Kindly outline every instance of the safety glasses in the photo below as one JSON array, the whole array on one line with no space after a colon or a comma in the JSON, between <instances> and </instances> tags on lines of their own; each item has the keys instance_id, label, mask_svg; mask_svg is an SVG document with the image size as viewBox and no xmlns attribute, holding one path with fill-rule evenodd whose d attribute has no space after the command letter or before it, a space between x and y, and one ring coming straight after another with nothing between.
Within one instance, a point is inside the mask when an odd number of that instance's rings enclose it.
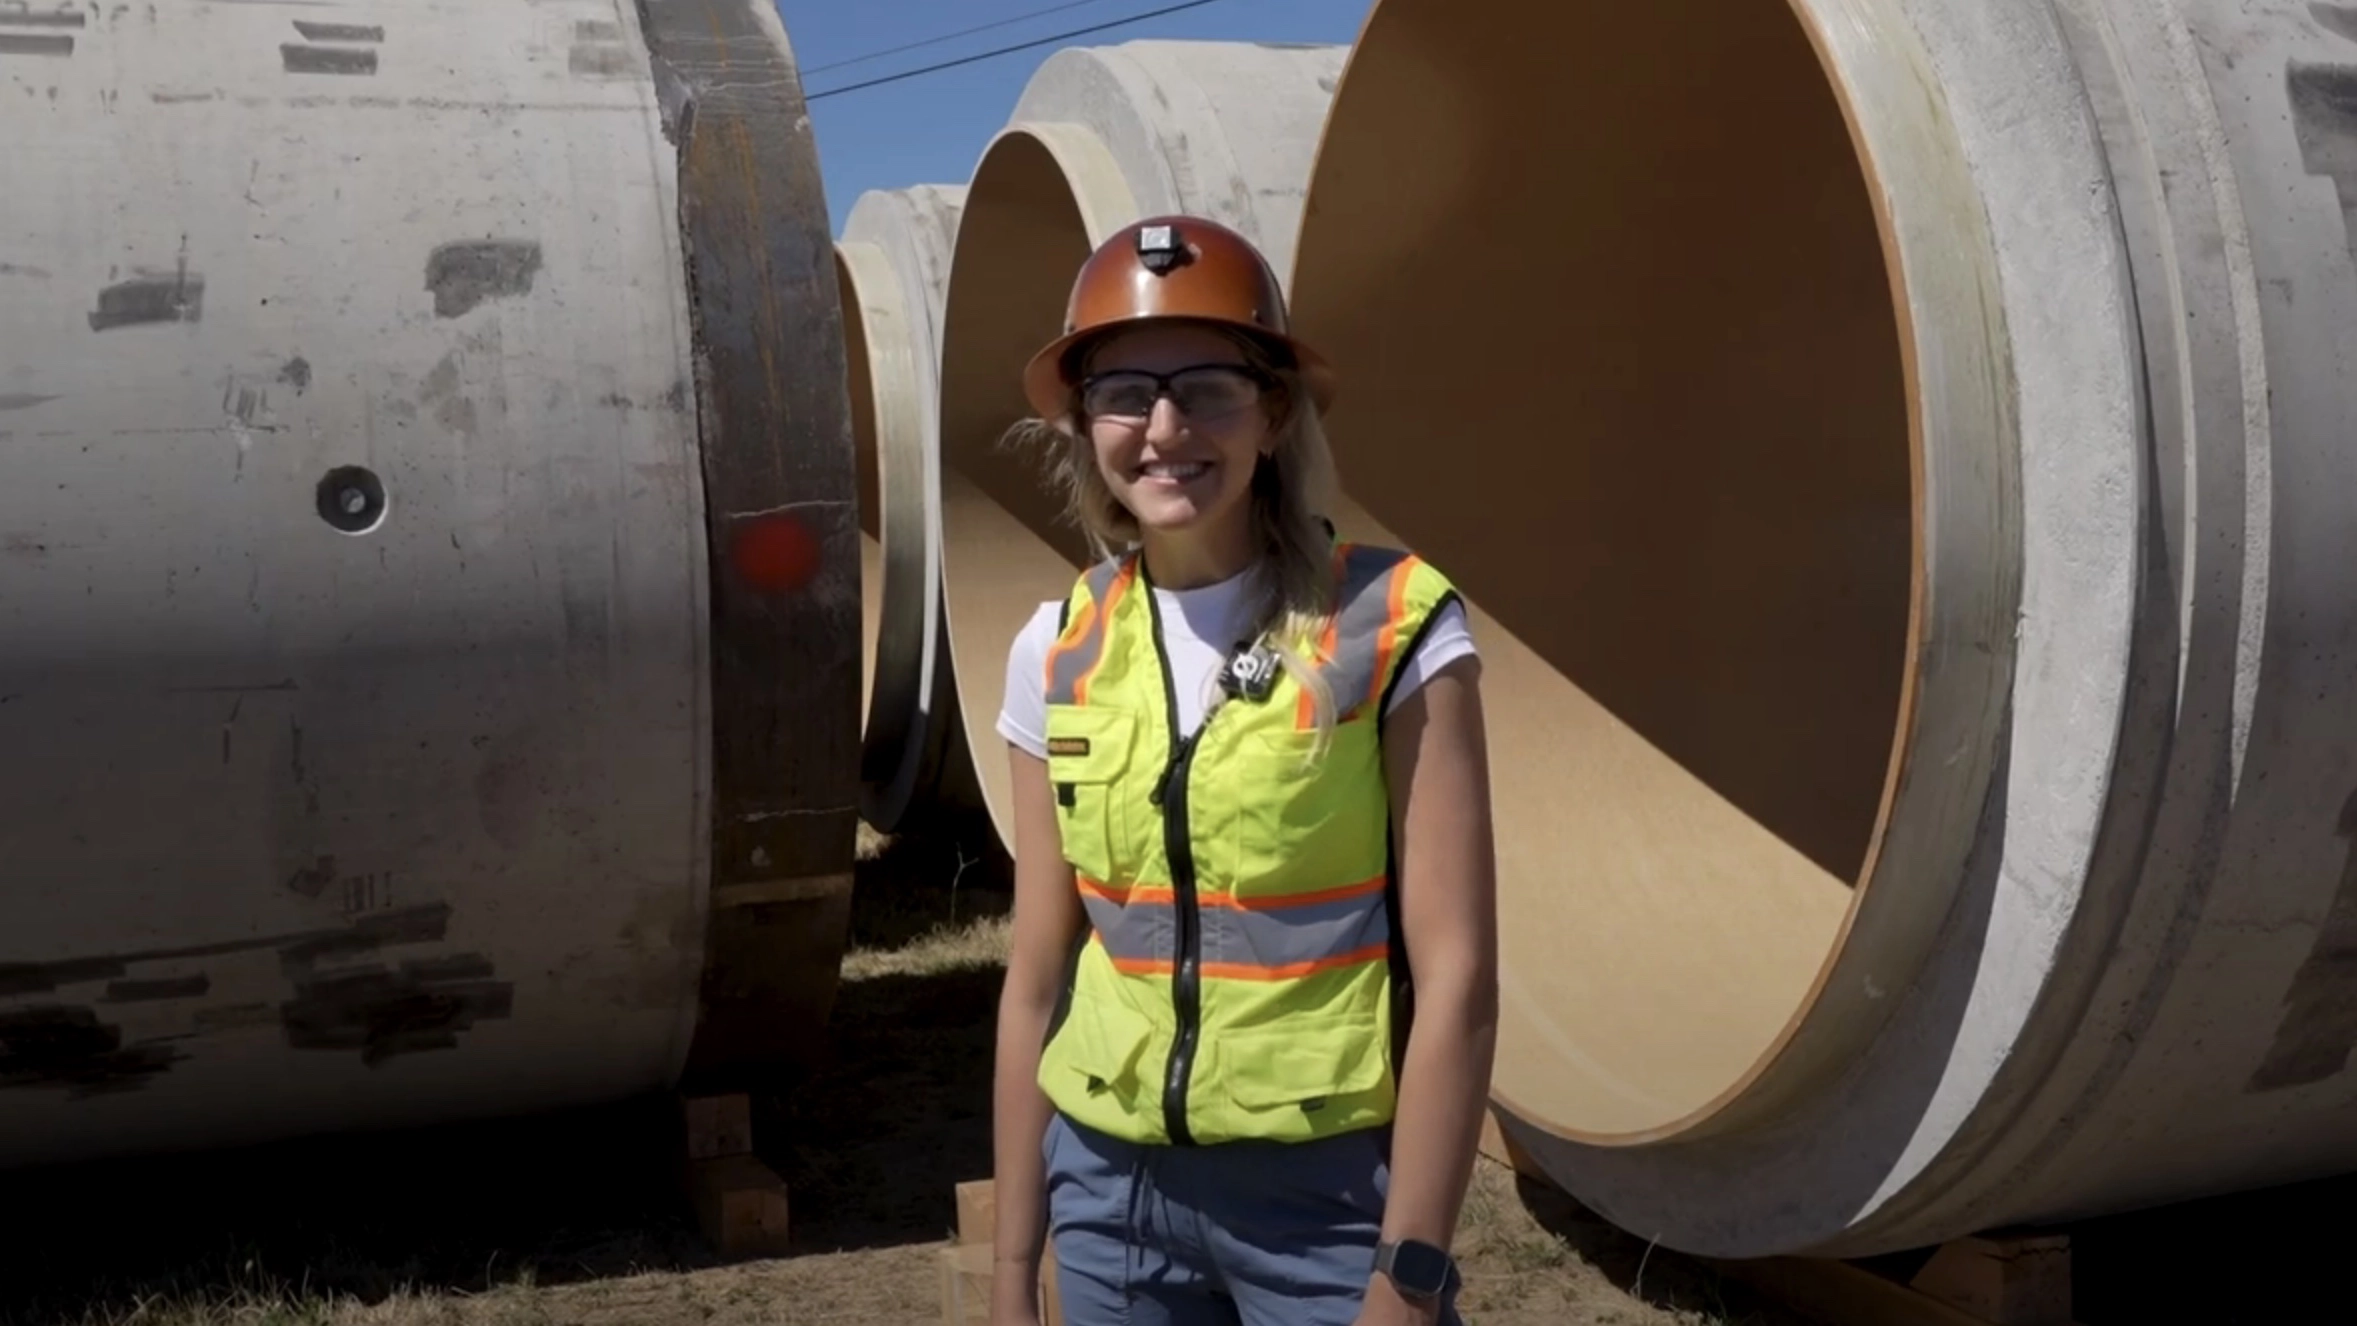
<instances>
[{"instance_id":1,"label":"safety glasses","mask_svg":"<svg viewBox=\"0 0 2357 1326\"><path fill-rule=\"evenodd\" d=\"M1090 416L1137 422L1147 419L1158 399L1167 394L1184 414L1196 419L1213 418L1256 404L1265 385L1261 376L1239 364L1209 364L1184 367L1164 375L1136 369L1122 369L1093 374L1082 382L1080 399L1083 411Z\"/></svg>"}]
</instances>

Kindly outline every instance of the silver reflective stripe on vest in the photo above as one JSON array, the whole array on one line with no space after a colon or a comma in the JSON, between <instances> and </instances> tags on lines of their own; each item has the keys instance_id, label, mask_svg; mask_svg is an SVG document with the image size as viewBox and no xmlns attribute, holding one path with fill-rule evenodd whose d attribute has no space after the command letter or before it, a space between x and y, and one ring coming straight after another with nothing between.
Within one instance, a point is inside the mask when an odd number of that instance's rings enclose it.
<instances>
[{"instance_id":1,"label":"silver reflective stripe on vest","mask_svg":"<svg viewBox=\"0 0 2357 1326\"><path fill-rule=\"evenodd\" d=\"M1106 641L1108 616L1112 608L1110 597L1117 581L1122 578L1128 564L1124 559L1104 561L1091 568L1085 576L1090 598L1077 636L1058 641L1049 651L1045 695L1048 704L1077 704L1079 685L1098 666Z\"/></svg>"},{"instance_id":2,"label":"silver reflective stripe on vest","mask_svg":"<svg viewBox=\"0 0 2357 1326\"><path fill-rule=\"evenodd\" d=\"M1380 879L1351 889L1330 891L1307 899L1254 899L1251 908L1209 905L1202 910L1204 971L1208 976L1238 979L1281 979L1335 966L1384 958L1391 932Z\"/></svg>"},{"instance_id":3,"label":"silver reflective stripe on vest","mask_svg":"<svg viewBox=\"0 0 2357 1326\"><path fill-rule=\"evenodd\" d=\"M1207 894L1201 900L1203 973L1214 979L1276 980L1355 963L1385 959L1391 932L1381 877L1364 883L1292 898L1254 898L1249 906L1237 906L1227 895ZM1081 882L1084 906L1105 950L1118 969L1133 975L1170 971L1176 947L1175 899L1168 886L1140 885L1124 891L1091 881Z\"/></svg>"},{"instance_id":4,"label":"silver reflective stripe on vest","mask_svg":"<svg viewBox=\"0 0 2357 1326\"><path fill-rule=\"evenodd\" d=\"M1176 951L1176 910L1169 889L1132 890L1126 903L1118 891L1083 880L1080 889L1085 910L1107 953L1119 965L1160 962L1167 969ZM1140 892L1151 896L1141 900Z\"/></svg>"},{"instance_id":5,"label":"silver reflective stripe on vest","mask_svg":"<svg viewBox=\"0 0 2357 1326\"><path fill-rule=\"evenodd\" d=\"M1333 635L1332 657L1322 666L1339 718L1346 719L1377 698L1390 655L1396 644L1396 624L1392 619L1392 587L1397 578L1408 574L1415 560L1387 550L1350 546L1344 554L1344 565Z\"/></svg>"}]
</instances>

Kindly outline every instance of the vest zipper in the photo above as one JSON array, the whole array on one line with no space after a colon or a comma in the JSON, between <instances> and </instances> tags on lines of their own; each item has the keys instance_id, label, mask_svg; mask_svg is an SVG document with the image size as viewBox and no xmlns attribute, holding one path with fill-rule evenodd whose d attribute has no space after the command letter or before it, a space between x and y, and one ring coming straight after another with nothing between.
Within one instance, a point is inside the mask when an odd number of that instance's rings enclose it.
<instances>
[{"instance_id":1,"label":"vest zipper","mask_svg":"<svg viewBox=\"0 0 2357 1326\"><path fill-rule=\"evenodd\" d=\"M1164 812L1165 848L1171 870L1177 923L1177 939L1172 988L1177 1024L1162 1097L1166 1129L1174 1145L1194 1144L1187 1122L1187 1095L1200 1021L1200 923L1188 811L1188 780L1192 756L1208 720L1193 733L1181 739L1174 677L1164 638L1162 618L1149 581L1147 597L1154 645L1162 676L1171 744L1171 759L1153 791L1152 802Z\"/></svg>"}]
</instances>

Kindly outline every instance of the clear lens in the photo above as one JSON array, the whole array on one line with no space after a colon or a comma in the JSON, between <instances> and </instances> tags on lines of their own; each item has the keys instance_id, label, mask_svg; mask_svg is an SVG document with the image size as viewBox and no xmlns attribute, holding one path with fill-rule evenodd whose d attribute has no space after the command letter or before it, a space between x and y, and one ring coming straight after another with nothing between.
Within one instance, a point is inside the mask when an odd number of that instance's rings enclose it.
<instances>
[{"instance_id":1,"label":"clear lens","mask_svg":"<svg viewBox=\"0 0 2357 1326\"><path fill-rule=\"evenodd\" d=\"M1249 406L1259 398L1259 384L1254 377L1242 369L1222 365L1185 370L1174 376L1172 391L1177 403L1184 412L1197 417L1214 417Z\"/></svg>"},{"instance_id":2,"label":"clear lens","mask_svg":"<svg viewBox=\"0 0 2357 1326\"><path fill-rule=\"evenodd\" d=\"M1158 375L1138 370L1118 370L1096 375L1084 386L1082 408L1090 415L1137 420L1146 419L1165 387L1182 412L1197 418L1216 417L1250 405L1258 399L1260 385L1252 374L1239 366L1206 365L1182 369L1170 375Z\"/></svg>"},{"instance_id":3,"label":"clear lens","mask_svg":"<svg viewBox=\"0 0 2357 1326\"><path fill-rule=\"evenodd\" d=\"M1149 413L1159 392L1159 383L1152 376L1141 373L1119 372L1101 375L1091 380L1084 390L1082 402L1087 413L1096 416L1143 417Z\"/></svg>"}]
</instances>

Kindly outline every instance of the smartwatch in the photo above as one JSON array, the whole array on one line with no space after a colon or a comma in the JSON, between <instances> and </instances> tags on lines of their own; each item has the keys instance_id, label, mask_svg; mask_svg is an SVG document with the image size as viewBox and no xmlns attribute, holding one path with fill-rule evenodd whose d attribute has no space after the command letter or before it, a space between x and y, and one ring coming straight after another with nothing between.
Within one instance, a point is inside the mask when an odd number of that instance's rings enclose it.
<instances>
[{"instance_id":1,"label":"smartwatch","mask_svg":"<svg viewBox=\"0 0 2357 1326\"><path fill-rule=\"evenodd\" d=\"M1421 1303L1436 1299L1453 1286L1457 1276L1455 1263L1449 1254L1437 1246L1417 1240L1409 1239L1378 1244L1374 1268L1390 1279L1404 1298Z\"/></svg>"}]
</instances>

